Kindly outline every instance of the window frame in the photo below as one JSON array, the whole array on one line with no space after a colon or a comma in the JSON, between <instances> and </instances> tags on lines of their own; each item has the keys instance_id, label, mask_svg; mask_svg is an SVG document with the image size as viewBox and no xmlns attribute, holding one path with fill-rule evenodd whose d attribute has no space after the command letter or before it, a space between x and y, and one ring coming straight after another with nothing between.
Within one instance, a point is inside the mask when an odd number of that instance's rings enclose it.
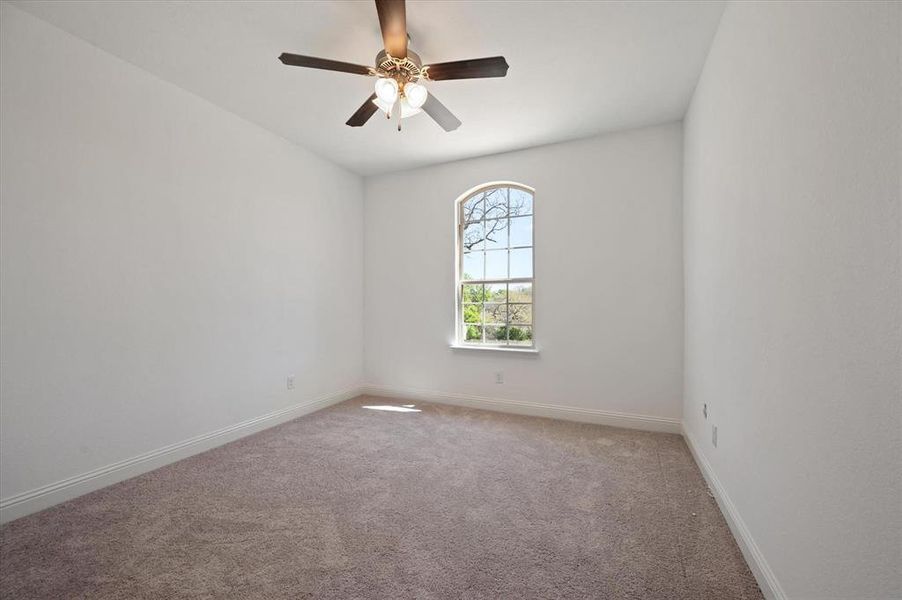
<instances>
[{"instance_id":1,"label":"window frame","mask_svg":"<svg viewBox=\"0 0 902 600\"><path fill-rule=\"evenodd\" d=\"M455 304L454 335L452 344L453 348L533 353L537 352L535 247L536 207L536 193L534 188L517 182L507 181L498 181L478 185L459 196L454 205L455 217ZM510 246L510 240L505 248L508 252L508 275L510 275L510 250L531 248L531 277L486 278L483 272L483 279L463 280L463 274L465 221L463 212L465 203L477 195L484 194L493 189L517 189L530 194L532 201L532 209L529 215L532 219L531 238L531 246ZM485 300L481 303L483 307L483 316L481 324L483 331L482 342L468 342L463 334L464 321L462 292L464 285L507 285L505 305L509 308L511 304L523 304L510 301L509 286L517 283L530 283L532 290L531 313L531 326L532 335L529 344L511 344L510 338L502 343L489 343L485 341ZM479 222L485 222L486 218L484 213L482 217ZM505 326L511 326L506 318ZM508 214L507 219L516 218ZM508 191L508 204L511 197Z\"/></svg>"}]
</instances>

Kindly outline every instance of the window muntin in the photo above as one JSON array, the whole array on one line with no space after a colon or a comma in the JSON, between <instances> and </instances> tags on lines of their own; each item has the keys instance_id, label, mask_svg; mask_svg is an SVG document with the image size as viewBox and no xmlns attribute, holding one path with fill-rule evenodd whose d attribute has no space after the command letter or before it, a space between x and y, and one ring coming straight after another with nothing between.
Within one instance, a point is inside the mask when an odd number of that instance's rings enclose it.
<instances>
[{"instance_id":1,"label":"window muntin","mask_svg":"<svg viewBox=\"0 0 902 600\"><path fill-rule=\"evenodd\" d=\"M457 341L460 345L514 347L534 347L533 213L534 197L531 189L514 184L498 184L480 188L459 201L457 244L458 263L457 298Z\"/></svg>"}]
</instances>

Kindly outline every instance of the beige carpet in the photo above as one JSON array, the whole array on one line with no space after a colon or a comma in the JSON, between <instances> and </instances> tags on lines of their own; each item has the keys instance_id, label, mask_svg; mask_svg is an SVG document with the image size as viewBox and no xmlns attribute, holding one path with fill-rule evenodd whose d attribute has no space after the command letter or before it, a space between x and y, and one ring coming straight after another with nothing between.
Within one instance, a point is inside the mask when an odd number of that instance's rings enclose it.
<instances>
[{"instance_id":1,"label":"beige carpet","mask_svg":"<svg viewBox=\"0 0 902 600\"><path fill-rule=\"evenodd\" d=\"M409 402L363 396L5 525L0 532L0 591L3 598L565 598L761 598L760 592L681 437L418 403L414 413L366 409L374 404L398 407Z\"/></svg>"}]
</instances>

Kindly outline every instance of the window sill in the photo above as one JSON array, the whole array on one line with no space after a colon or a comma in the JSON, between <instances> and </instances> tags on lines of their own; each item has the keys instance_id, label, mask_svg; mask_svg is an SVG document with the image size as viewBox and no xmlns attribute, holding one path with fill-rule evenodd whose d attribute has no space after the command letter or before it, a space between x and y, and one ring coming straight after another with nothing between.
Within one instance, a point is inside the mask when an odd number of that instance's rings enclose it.
<instances>
[{"instance_id":1,"label":"window sill","mask_svg":"<svg viewBox=\"0 0 902 600\"><path fill-rule=\"evenodd\" d=\"M536 348L522 347L481 346L458 344L451 344L450 347L453 350L480 351L487 352L495 352L515 354L538 355L540 351Z\"/></svg>"}]
</instances>

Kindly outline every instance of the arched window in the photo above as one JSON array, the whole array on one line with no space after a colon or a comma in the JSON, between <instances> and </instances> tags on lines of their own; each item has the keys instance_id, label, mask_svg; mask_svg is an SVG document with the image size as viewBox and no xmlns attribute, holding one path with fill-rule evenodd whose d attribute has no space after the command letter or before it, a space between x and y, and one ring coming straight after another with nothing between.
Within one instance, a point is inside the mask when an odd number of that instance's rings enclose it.
<instances>
[{"instance_id":1,"label":"arched window","mask_svg":"<svg viewBox=\"0 0 902 600\"><path fill-rule=\"evenodd\" d=\"M533 265L534 238L533 225L534 189L510 182L485 185L470 191L457 201L457 276L456 293L458 345L489 347L534 347L534 280Z\"/></svg>"}]
</instances>

